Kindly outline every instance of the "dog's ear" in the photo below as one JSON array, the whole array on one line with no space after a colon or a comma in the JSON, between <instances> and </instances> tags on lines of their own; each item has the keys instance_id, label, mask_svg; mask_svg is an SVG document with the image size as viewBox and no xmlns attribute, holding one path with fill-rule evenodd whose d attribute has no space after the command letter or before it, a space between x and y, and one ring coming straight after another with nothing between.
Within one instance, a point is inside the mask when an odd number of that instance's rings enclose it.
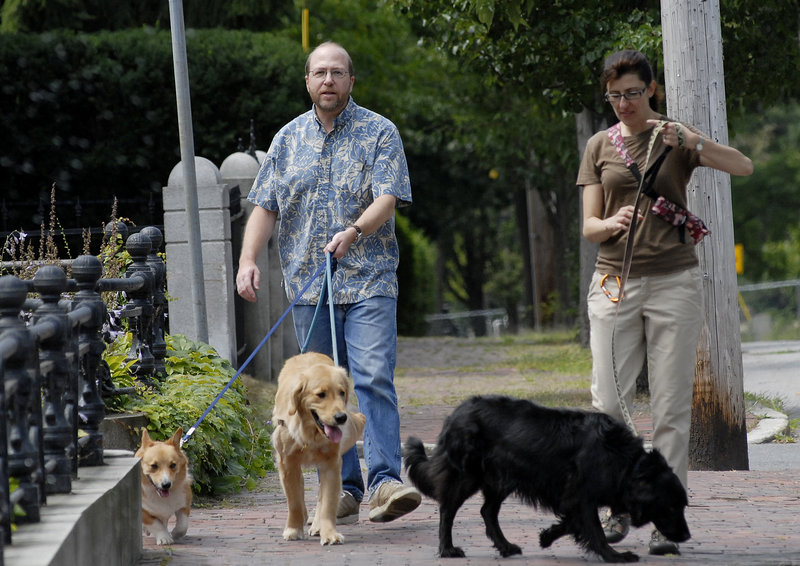
<instances>
[{"instance_id":1,"label":"dog's ear","mask_svg":"<svg viewBox=\"0 0 800 566\"><path fill-rule=\"evenodd\" d=\"M180 444L183 434L183 429L180 425L169 441L177 448L180 449Z\"/></svg>"},{"instance_id":2,"label":"dog's ear","mask_svg":"<svg viewBox=\"0 0 800 566\"><path fill-rule=\"evenodd\" d=\"M351 384L345 369L341 367L336 367L335 369L337 377L340 383L340 386L344 388L345 394L345 403L348 403L351 393Z\"/></svg>"},{"instance_id":3,"label":"dog's ear","mask_svg":"<svg viewBox=\"0 0 800 566\"><path fill-rule=\"evenodd\" d=\"M296 385L289 397L289 401L288 414L291 416L297 413L301 405L307 379L304 374L300 374Z\"/></svg>"},{"instance_id":4,"label":"dog's ear","mask_svg":"<svg viewBox=\"0 0 800 566\"><path fill-rule=\"evenodd\" d=\"M147 429L146 426L143 430L142 437L142 441L141 445L143 448L149 446L153 444L151 437L150 437Z\"/></svg>"}]
</instances>

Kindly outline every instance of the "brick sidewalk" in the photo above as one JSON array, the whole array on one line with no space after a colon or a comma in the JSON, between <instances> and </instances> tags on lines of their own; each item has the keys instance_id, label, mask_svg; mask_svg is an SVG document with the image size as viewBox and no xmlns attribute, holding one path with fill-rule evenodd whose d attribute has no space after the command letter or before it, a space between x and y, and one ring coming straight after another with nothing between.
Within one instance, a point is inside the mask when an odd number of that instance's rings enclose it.
<instances>
[{"instance_id":1,"label":"brick sidewalk","mask_svg":"<svg viewBox=\"0 0 800 566\"><path fill-rule=\"evenodd\" d=\"M572 565L603 562L596 556L584 554L568 537L560 540L550 549L539 549L538 532L553 523L553 515L524 505L515 499L508 499L499 516L507 538L523 547L523 556L501 559L485 535L479 509L482 501L479 494L468 501L459 512L454 529L454 542L465 550L467 558L442 560L435 556L438 545L438 511L435 503L426 498L416 511L392 523L378 524L367 521L368 505L362 503L360 523L338 527L345 537L344 545L322 547L317 539L287 542L281 536L286 515L285 503L276 474L270 474L255 492L239 494L214 507L192 508L188 535L170 548L157 548L152 537L144 538L144 554L140 566L249 565L293 565L297 566L338 565L422 565L549 564ZM772 472L689 472L690 504L686 515L693 537L681 546L681 557L654 557L646 554L651 525L635 530L615 548L638 552L642 564L800 565L800 470ZM402 407L402 439L413 433L427 442L435 442L444 417L453 409L448 406ZM306 474L306 499L311 511L316 497L316 475ZM635 417L640 431L647 438L651 427L645 414Z\"/></svg>"}]
</instances>

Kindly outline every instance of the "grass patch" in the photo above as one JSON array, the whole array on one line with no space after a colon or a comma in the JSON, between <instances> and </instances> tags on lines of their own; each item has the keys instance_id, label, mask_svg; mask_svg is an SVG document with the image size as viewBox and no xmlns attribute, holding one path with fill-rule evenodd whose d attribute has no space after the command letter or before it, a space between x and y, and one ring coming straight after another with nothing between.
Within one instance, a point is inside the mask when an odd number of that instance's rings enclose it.
<instances>
[{"instance_id":1,"label":"grass patch","mask_svg":"<svg viewBox=\"0 0 800 566\"><path fill-rule=\"evenodd\" d=\"M398 345L398 364L395 383L401 402L408 406L439 405L455 405L472 395L492 393L531 399L548 406L590 407L591 401L590 389L591 377L591 352L578 344L576 330L544 333L525 333L500 337L466 339L448 337L400 338Z\"/></svg>"},{"instance_id":2,"label":"grass patch","mask_svg":"<svg viewBox=\"0 0 800 566\"><path fill-rule=\"evenodd\" d=\"M749 407L754 407L757 405L782 413L786 413L785 402L780 396L769 396L762 394L756 394L745 392L745 400L748 404Z\"/></svg>"}]
</instances>

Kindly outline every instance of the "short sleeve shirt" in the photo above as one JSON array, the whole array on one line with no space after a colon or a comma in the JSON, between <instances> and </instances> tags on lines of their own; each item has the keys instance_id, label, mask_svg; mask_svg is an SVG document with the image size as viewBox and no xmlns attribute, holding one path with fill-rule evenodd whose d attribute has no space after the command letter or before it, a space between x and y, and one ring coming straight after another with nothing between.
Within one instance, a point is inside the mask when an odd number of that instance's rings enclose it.
<instances>
[{"instance_id":1,"label":"short sleeve shirt","mask_svg":"<svg viewBox=\"0 0 800 566\"><path fill-rule=\"evenodd\" d=\"M644 218L637 223L630 273L630 277L639 277L649 275L662 275L684 270L696 266L698 262L692 238L687 234L682 242L678 228L649 212L654 200L642 194L639 209ZM602 184L604 193L603 218L611 215L624 205L634 205L639 188L639 184L620 156L605 129L590 138L584 152L577 180L577 185ZM653 188L656 193L685 208L687 203L686 188L693 171L699 164L699 155L695 150L673 148L667 155L655 179ZM627 232L608 239L599 245L596 270L602 274L620 275L628 236ZM634 160L643 172L652 128L636 136L624 137L624 142ZM648 167L662 154L667 147L659 136L654 145Z\"/></svg>"},{"instance_id":2,"label":"short sleeve shirt","mask_svg":"<svg viewBox=\"0 0 800 566\"><path fill-rule=\"evenodd\" d=\"M280 219L277 236L280 259L287 295L292 301L326 261L324 248L334 234L352 225L375 199L383 195L393 195L397 200L397 206L410 205L412 200L407 162L399 132L392 122L376 113L359 106L350 98L347 106L335 120L332 132L326 133L313 108L283 127L274 138L248 196L249 201L268 210L278 212ZM374 232L354 242L339 262L332 281L334 304L352 304L375 296L398 297L396 271L399 260L393 217ZM322 277L298 300L298 304L317 304L320 292Z\"/></svg>"}]
</instances>

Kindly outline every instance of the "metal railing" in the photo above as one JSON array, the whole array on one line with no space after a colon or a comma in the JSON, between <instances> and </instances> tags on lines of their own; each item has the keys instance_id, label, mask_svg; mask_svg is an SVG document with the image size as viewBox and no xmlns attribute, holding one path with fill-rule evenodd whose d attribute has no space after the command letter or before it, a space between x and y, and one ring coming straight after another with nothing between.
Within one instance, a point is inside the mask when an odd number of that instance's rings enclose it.
<instances>
[{"instance_id":1,"label":"metal railing","mask_svg":"<svg viewBox=\"0 0 800 566\"><path fill-rule=\"evenodd\" d=\"M742 339L747 341L789 339L796 340L800 335L800 279L765 282L739 285L739 302L742 326Z\"/></svg>"},{"instance_id":2,"label":"metal railing","mask_svg":"<svg viewBox=\"0 0 800 566\"><path fill-rule=\"evenodd\" d=\"M101 293L108 291L124 292L128 300L119 315L126 319L133 339L126 359L138 381L148 384L163 377L166 351L164 316L166 301L164 291L166 267L157 253L164 240L158 228L148 227L128 237L124 246L132 258L123 278L101 278L104 266L96 256L82 255L71 263L71 280L60 266L41 265L32 280L23 280L11 275L0 277L0 417L0 523L4 544L10 544L13 505L18 505L25 514L15 519L20 523L39 522L41 509L50 494L70 494L79 466L103 465L103 436L99 428L105 416L104 398L120 392L114 389L109 369L102 356L107 345L103 338L108 310Z\"/></svg>"}]
</instances>

